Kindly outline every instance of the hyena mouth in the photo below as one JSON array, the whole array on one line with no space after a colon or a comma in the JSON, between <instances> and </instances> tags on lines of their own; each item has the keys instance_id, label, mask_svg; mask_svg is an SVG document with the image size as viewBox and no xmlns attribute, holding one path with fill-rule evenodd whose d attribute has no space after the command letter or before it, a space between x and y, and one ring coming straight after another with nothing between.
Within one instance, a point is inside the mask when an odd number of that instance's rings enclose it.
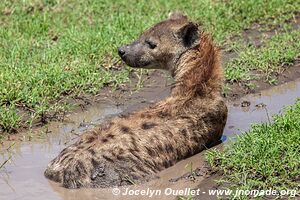
<instances>
[{"instance_id":1,"label":"hyena mouth","mask_svg":"<svg viewBox=\"0 0 300 200\"><path fill-rule=\"evenodd\" d=\"M128 59L126 59L125 57L121 59L129 66L133 68L151 68L151 63L146 61L135 61Z\"/></svg>"}]
</instances>

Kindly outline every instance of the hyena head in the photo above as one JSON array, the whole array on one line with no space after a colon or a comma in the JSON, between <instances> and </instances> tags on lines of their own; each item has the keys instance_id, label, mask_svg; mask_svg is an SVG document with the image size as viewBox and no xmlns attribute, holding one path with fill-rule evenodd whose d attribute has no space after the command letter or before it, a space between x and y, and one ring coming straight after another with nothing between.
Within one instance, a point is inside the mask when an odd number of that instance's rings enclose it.
<instances>
[{"instance_id":1,"label":"hyena head","mask_svg":"<svg viewBox=\"0 0 300 200\"><path fill-rule=\"evenodd\" d=\"M134 41L130 44L122 46L118 50L119 55L126 63L128 65L135 68L160 69L170 70L168 71L174 72L177 62L183 53L199 44L200 32L198 25L188 20L186 16L179 12L171 13L168 19L157 24L150 28L145 30L138 39Z\"/></svg>"}]
</instances>

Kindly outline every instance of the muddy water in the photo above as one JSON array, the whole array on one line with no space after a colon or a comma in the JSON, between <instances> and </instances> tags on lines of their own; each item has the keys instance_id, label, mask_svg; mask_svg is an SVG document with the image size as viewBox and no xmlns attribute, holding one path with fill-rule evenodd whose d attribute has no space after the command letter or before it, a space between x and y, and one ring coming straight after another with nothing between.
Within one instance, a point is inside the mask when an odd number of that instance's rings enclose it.
<instances>
[{"instance_id":1,"label":"muddy water","mask_svg":"<svg viewBox=\"0 0 300 200\"><path fill-rule=\"evenodd\" d=\"M40 134L40 139L29 142L16 143L11 147L6 146L1 148L0 164L9 159L9 160L0 171L0 199L10 200L15 199L26 199L30 200L41 199L72 199L76 200L85 199L146 199L148 195L141 197L125 195L112 195L112 189L88 189L68 190L61 187L57 184L47 180L43 175L43 173L49 161L55 157L64 147L75 141L79 134L108 118L123 112L127 112L163 98L170 92L159 84L151 88L147 88L143 95L134 97L124 106L115 106L113 103L103 102L83 112L75 113L69 116L65 123L53 123L48 127L49 134L45 129L39 130ZM236 102L229 103L229 116L227 125L224 132L223 140L226 141L229 137L233 137L237 134L249 129L251 123L256 122L269 122L271 115L281 112L284 106L295 103L296 98L300 98L300 79L296 81L284 84L262 92L258 94L246 96ZM174 182L170 182L169 180L180 176L188 172L190 169L203 166L203 152L190 158L180 162L174 166L165 170L158 174L161 178L150 182L140 186L130 187L132 189L139 189L141 190L149 188L155 192L153 199L175 199L176 193L168 195L164 195L165 192L173 191L165 188L179 189L194 188L201 183L205 183L205 177L201 176L195 181L184 179ZM120 188L121 193L125 192L125 188ZM193 167L186 167L192 163Z\"/></svg>"},{"instance_id":2,"label":"muddy water","mask_svg":"<svg viewBox=\"0 0 300 200\"><path fill-rule=\"evenodd\" d=\"M233 102L228 105L229 109L229 113L227 122L224 133L224 137L231 137L242 132L246 131L250 129L252 123L268 122L272 121L272 115L282 113L284 107L295 103L297 98L300 98L300 79L295 79L297 80L291 82L285 83L281 85L273 87L267 90L264 90L257 94L247 95L241 98L239 101Z\"/></svg>"}]
</instances>

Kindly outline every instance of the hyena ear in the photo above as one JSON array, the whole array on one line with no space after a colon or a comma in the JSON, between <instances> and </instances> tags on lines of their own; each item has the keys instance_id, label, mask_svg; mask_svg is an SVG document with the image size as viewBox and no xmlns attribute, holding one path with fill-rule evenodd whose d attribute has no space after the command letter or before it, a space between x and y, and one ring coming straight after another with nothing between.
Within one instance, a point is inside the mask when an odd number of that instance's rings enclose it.
<instances>
[{"instance_id":1,"label":"hyena ear","mask_svg":"<svg viewBox=\"0 0 300 200\"><path fill-rule=\"evenodd\" d=\"M198 43L199 45L200 32L197 24L193 23L194 22L189 22L189 23L180 28L176 33L177 36L182 42L185 47L190 48L196 46Z\"/></svg>"},{"instance_id":2,"label":"hyena ear","mask_svg":"<svg viewBox=\"0 0 300 200\"><path fill-rule=\"evenodd\" d=\"M169 19L175 20L178 19L183 19L187 20L187 16L185 15L180 11L172 11L174 12L170 12L169 15Z\"/></svg>"}]
</instances>

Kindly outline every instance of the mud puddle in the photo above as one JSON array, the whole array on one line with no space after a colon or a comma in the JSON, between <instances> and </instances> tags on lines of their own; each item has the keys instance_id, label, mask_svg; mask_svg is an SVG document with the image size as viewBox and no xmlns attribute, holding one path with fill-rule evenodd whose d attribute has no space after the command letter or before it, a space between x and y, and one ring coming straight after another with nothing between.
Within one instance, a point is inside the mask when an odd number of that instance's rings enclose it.
<instances>
[{"instance_id":1,"label":"mud puddle","mask_svg":"<svg viewBox=\"0 0 300 200\"><path fill-rule=\"evenodd\" d=\"M113 191L118 193L118 190L108 189L86 189L68 190L61 187L57 184L46 179L43 174L47 164L52 159L66 146L74 142L79 134L109 118L124 112L130 112L133 110L139 109L163 98L169 94L169 88L164 86L160 79L153 82L151 87L146 86L141 93L135 94L122 106L118 106L110 101L103 101L83 112L73 113L70 115L65 123L51 123L46 132L43 128L40 138L30 142L15 143L11 143L12 146L5 146L0 149L0 165L6 161L5 165L0 169L0 199L10 200L15 199L29 200L42 199L64 199L68 200L93 199L147 199L150 195L148 188L155 192L152 199L175 199L178 194L180 188L185 195L189 188L197 188L198 185L204 185L207 178L205 174L197 176L195 181L188 178L180 179L176 181L170 181L187 173L196 168L201 168L204 164L203 152L196 155L188 159L182 161L158 174L160 178L152 181L143 185L129 187L129 189L134 189L144 190L146 195L142 197L133 195L112 195ZM249 129L251 124L255 122L268 122L273 114L282 112L282 108L287 105L294 103L296 99L300 97L300 79L263 91L259 94L249 95L229 104L229 118L224 132L223 141L244 131ZM119 188L121 193L126 192L126 188Z\"/></svg>"},{"instance_id":2,"label":"mud puddle","mask_svg":"<svg viewBox=\"0 0 300 200\"><path fill-rule=\"evenodd\" d=\"M243 97L238 100L228 104L229 110L228 118L226 126L224 132L224 137L231 137L235 135L248 130L251 128L251 124L256 123L267 122L271 122L273 114L279 114L283 112L283 107L294 104L299 97L300 99L300 79L295 79L297 80L289 82L267 89L268 90L263 90L256 94L247 95Z\"/></svg>"}]
</instances>

